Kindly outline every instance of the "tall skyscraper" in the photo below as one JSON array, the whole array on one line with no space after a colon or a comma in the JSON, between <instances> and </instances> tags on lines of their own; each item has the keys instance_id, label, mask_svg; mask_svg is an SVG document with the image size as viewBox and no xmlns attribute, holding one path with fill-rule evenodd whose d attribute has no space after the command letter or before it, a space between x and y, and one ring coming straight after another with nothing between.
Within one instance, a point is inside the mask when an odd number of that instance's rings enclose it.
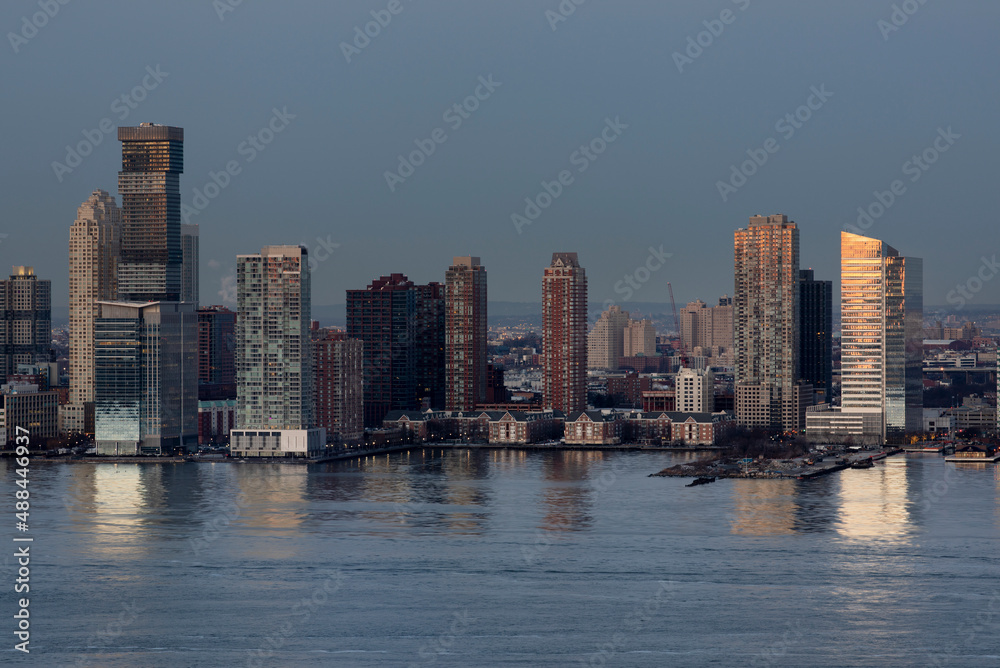
<instances>
[{"instance_id":1,"label":"tall skyscraper","mask_svg":"<svg viewBox=\"0 0 1000 668\"><path fill-rule=\"evenodd\" d=\"M183 171L183 128L143 123L137 127L118 127L118 138L122 143L122 169L119 173L119 190L122 200L122 225L121 256L118 267L119 300L140 302L181 300L181 270L183 259L181 229L179 176Z\"/></svg>"},{"instance_id":2,"label":"tall skyscraper","mask_svg":"<svg viewBox=\"0 0 1000 668\"><path fill-rule=\"evenodd\" d=\"M120 251L121 215L114 198L104 190L96 190L78 207L77 217L70 229L69 248L69 402L65 408L64 428L69 432L94 433L94 324L98 314L98 301L114 300L117 296L117 264Z\"/></svg>"},{"instance_id":3,"label":"tall skyscraper","mask_svg":"<svg viewBox=\"0 0 1000 668\"><path fill-rule=\"evenodd\" d=\"M181 301L190 302L197 304L199 299L199 226L194 224L181 224L182 263L181 268Z\"/></svg>"},{"instance_id":4,"label":"tall skyscraper","mask_svg":"<svg viewBox=\"0 0 1000 668\"><path fill-rule=\"evenodd\" d=\"M328 440L346 443L357 443L363 439L363 389L362 385L363 363L363 342L358 339L348 339L345 331L327 330L316 331L312 344L314 352L316 371L316 412L317 426L327 429Z\"/></svg>"},{"instance_id":5,"label":"tall skyscraper","mask_svg":"<svg viewBox=\"0 0 1000 668\"><path fill-rule=\"evenodd\" d=\"M446 371L446 409L451 410L473 410L475 406L486 402L487 388L487 273L479 257L455 257L446 273L445 288L446 301L445 305Z\"/></svg>"},{"instance_id":6,"label":"tall skyscraper","mask_svg":"<svg viewBox=\"0 0 1000 668\"><path fill-rule=\"evenodd\" d=\"M197 358L197 322L193 304L173 302L155 302L139 303L101 301L95 325L94 367L95 385L95 433L98 455L159 455L196 450L198 437Z\"/></svg>"},{"instance_id":7,"label":"tall skyscraper","mask_svg":"<svg viewBox=\"0 0 1000 668\"><path fill-rule=\"evenodd\" d=\"M439 410L445 407L446 399L445 286L435 281L425 285L414 285L412 289L416 292L413 350L416 394L415 401L417 406Z\"/></svg>"},{"instance_id":8,"label":"tall skyscraper","mask_svg":"<svg viewBox=\"0 0 1000 668\"><path fill-rule=\"evenodd\" d=\"M841 232L841 321L842 413L877 415L883 442L901 442L906 433L922 432L922 356L923 271L921 258L901 257L896 250L882 241L846 232Z\"/></svg>"},{"instance_id":9,"label":"tall skyscraper","mask_svg":"<svg viewBox=\"0 0 1000 668\"><path fill-rule=\"evenodd\" d=\"M197 311L198 323L198 371L199 393L207 389L205 399L236 398L235 337L236 314L223 306L208 306Z\"/></svg>"},{"instance_id":10,"label":"tall skyscraper","mask_svg":"<svg viewBox=\"0 0 1000 668\"><path fill-rule=\"evenodd\" d=\"M311 286L307 249L302 246L265 246L259 254L237 255L237 311L236 332L237 428L231 432L231 451L234 455L252 457L305 457L321 453L326 443L325 430L315 428L315 379L310 329L311 321Z\"/></svg>"},{"instance_id":11,"label":"tall skyscraper","mask_svg":"<svg viewBox=\"0 0 1000 668\"><path fill-rule=\"evenodd\" d=\"M593 329L588 335L588 368L617 370L619 359L624 356L624 343L625 329L630 321L629 312L622 310L620 306L613 305L607 310L602 312Z\"/></svg>"},{"instance_id":12,"label":"tall skyscraper","mask_svg":"<svg viewBox=\"0 0 1000 668\"><path fill-rule=\"evenodd\" d=\"M347 337L363 340L364 357L364 427L380 427L385 414L392 410L414 410L416 394L415 359L413 348L415 329L416 295L412 282L404 274L394 274L376 279L365 290L347 290Z\"/></svg>"},{"instance_id":13,"label":"tall skyscraper","mask_svg":"<svg viewBox=\"0 0 1000 668\"><path fill-rule=\"evenodd\" d=\"M579 264L577 253L553 253L551 265L544 270L543 281L543 384L545 406L566 412L585 410L587 405L586 372L587 368L587 280L585 271Z\"/></svg>"},{"instance_id":14,"label":"tall skyscraper","mask_svg":"<svg viewBox=\"0 0 1000 668\"><path fill-rule=\"evenodd\" d=\"M32 267L15 266L9 279L0 281L0 341L0 372L4 377L15 373L18 364L44 364L49 362L51 345L51 281L37 279Z\"/></svg>"},{"instance_id":15,"label":"tall skyscraper","mask_svg":"<svg viewBox=\"0 0 1000 668\"><path fill-rule=\"evenodd\" d=\"M797 430L803 428L805 408L811 402L812 388L799 384L799 229L786 215L751 216L748 227L736 230L734 237L735 253L735 292L734 303L736 407L737 421L744 426L774 429Z\"/></svg>"},{"instance_id":16,"label":"tall skyscraper","mask_svg":"<svg viewBox=\"0 0 1000 668\"><path fill-rule=\"evenodd\" d=\"M365 290L347 290L347 334L349 338L362 340L364 348L364 421L366 427L381 427L384 416L391 410L414 410L425 404L435 409L443 409L445 400L445 286L438 283L417 286L404 275L396 273L376 279Z\"/></svg>"},{"instance_id":17,"label":"tall skyscraper","mask_svg":"<svg viewBox=\"0 0 1000 668\"><path fill-rule=\"evenodd\" d=\"M830 402L832 393L832 281L815 280L813 269L800 270L800 355L801 365L800 376L802 380L811 383L818 403Z\"/></svg>"}]
</instances>

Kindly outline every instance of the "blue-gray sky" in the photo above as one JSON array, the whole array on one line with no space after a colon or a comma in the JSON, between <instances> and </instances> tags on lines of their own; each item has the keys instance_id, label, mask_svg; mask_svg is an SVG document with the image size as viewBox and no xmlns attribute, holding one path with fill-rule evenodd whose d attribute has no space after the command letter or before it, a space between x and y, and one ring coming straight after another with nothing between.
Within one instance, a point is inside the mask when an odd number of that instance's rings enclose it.
<instances>
[{"instance_id":1,"label":"blue-gray sky","mask_svg":"<svg viewBox=\"0 0 1000 668\"><path fill-rule=\"evenodd\" d=\"M441 280L453 255L480 255L489 270L490 300L539 301L541 271L554 251L577 251L589 275L591 301L623 298L623 277L646 263L651 247L673 254L632 296L633 301L665 301L670 280L680 302L732 292L732 232L754 214L786 213L801 226L801 266L815 268L818 278L838 279L839 232L898 178L906 191L866 231L925 261L926 302L941 305L959 283L972 288L970 304L1000 303L1000 279L968 282L1000 248L994 211L1000 127L997 123L1000 4L990 0L693 1L573 0L402 0L389 15L390 1L246 0L224 12L233 0L74 0L43 17L39 0L7 0L0 9L5 130L0 158L5 220L0 241L0 265L29 264L53 282L54 304L66 304L68 230L78 205L97 187L116 193L121 148L113 132L60 181L53 166L107 117L117 126L151 122L183 126L186 134L183 202L194 207L194 191L235 160L241 172L190 220L201 225L201 302L219 303L237 255L274 242L337 245L313 273L313 303L334 304L378 275L399 270L417 281ZM384 174L440 127L448 138L392 192ZM518 232L511 218L565 169L574 179L535 221ZM724 202L717 185L771 137L777 150ZM573 151L600 135L608 117L629 126L583 173ZM443 113L491 77L500 84L456 130ZM915 183L903 165L949 129L959 135ZM267 126L275 108L295 116L252 161L245 140ZM831 94L792 135L775 125L824 86ZM343 48L373 19L372 10L392 20L347 62ZM114 101L145 84L135 110ZM563 21L554 19L561 6L576 10Z\"/></svg>"}]
</instances>

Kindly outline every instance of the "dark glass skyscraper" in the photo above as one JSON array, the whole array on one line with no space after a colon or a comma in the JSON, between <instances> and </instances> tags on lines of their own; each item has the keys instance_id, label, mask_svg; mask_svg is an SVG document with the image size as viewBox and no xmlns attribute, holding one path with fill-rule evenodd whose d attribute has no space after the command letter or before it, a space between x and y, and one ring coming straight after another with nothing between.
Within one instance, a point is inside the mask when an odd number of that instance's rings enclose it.
<instances>
[{"instance_id":1,"label":"dark glass skyscraper","mask_svg":"<svg viewBox=\"0 0 1000 668\"><path fill-rule=\"evenodd\" d=\"M385 414L392 410L415 410L425 401L433 408L442 408L444 399L444 286L438 283L417 286L403 274L396 273L376 279L365 289L347 291L347 334L349 338L362 340L364 348L363 376L364 380L364 423L366 427L380 427Z\"/></svg>"},{"instance_id":2,"label":"dark glass skyscraper","mask_svg":"<svg viewBox=\"0 0 1000 668\"><path fill-rule=\"evenodd\" d=\"M182 128L144 123L137 127L118 127L118 137L122 144L122 169L119 173L119 190L122 200L121 214L122 220L121 255L118 267L119 299L126 301L181 301L181 270L183 259L181 228L179 177L183 170L183 146L184 136Z\"/></svg>"},{"instance_id":3,"label":"dark glass skyscraper","mask_svg":"<svg viewBox=\"0 0 1000 668\"><path fill-rule=\"evenodd\" d=\"M815 280L813 270L800 270L799 300L800 332L800 379L813 385L814 392L823 394L818 397L820 403L830 401L832 389L832 281Z\"/></svg>"}]
</instances>

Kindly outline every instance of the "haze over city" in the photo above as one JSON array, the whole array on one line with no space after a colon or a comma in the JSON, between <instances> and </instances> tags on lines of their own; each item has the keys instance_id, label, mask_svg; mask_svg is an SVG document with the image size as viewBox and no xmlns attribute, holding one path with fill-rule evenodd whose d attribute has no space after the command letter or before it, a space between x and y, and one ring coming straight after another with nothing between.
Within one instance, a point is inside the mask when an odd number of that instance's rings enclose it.
<instances>
[{"instance_id":1,"label":"haze over city","mask_svg":"<svg viewBox=\"0 0 1000 668\"><path fill-rule=\"evenodd\" d=\"M926 302L940 305L995 252L991 176L1000 133L992 114L1000 100L991 80L998 47L992 36L1000 8L991 2L927 3L895 27L892 3L848 2L584 3L555 20L536 2L513 0L505 3L407 2L362 50L357 34L386 3L292 3L130 2L68 3L29 39L7 40L4 83L16 94L8 108L1 175L10 224L0 247L0 261L33 264L39 274L53 279L55 307L67 304L64 232L80 202L96 187L115 193L120 148L111 131L68 174L55 167L106 118L115 126L152 122L184 127L186 136L182 199L201 228L202 302L233 297L234 253L291 241L330 251L313 276L315 305L344 304L344 292L391 271L404 271L416 282L439 280L454 255L478 254L491 269L490 300L538 302L540 273L553 251L576 250L589 273L591 302L624 299L614 287L646 262L651 246L674 255L629 301L667 302L666 282L671 280L680 303L733 292L731 232L753 214L787 213L802 229L802 266L837 282L839 232L899 179L906 189L864 233L889 240L904 253L926 258ZM447 138L405 182L390 190L386 175L439 128ZM565 169L575 179L536 220L520 229L511 221ZM725 202L718 186L770 138L778 148ZM628 127L581 173L570 157L605 128L607 118ZM904 171L904 164L933 146L941 128L959 137L926 171ZM18 37L35 3L13 2L0 7L0 23ZM241 172L199 211L196 196L233 160ZM276 110L287 115L283 129L258 151L246 141L269 125ZM972 303L1000 303L1000 282L986 282ZM477 92L484 97L468 115L451 109ZM807 121L793 117L813 95Z\"/></svg>"}]
</instances>

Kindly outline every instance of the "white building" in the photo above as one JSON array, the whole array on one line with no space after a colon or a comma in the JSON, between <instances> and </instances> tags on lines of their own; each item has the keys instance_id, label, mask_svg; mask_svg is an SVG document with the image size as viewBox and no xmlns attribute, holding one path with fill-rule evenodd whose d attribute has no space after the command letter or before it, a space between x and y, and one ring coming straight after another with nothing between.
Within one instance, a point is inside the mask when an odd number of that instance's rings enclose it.
<instances>
[{"instance_id":1,"label":"white building","mask_svg":"<svg viewBox=\"0 0 1000 668\"><path fill-rule=\"evenodd\" d=\"M300 246L267 246L258 254L237 256L237 321L236 328L237 428L231 432L231 451L234 456L257 457L304 457L321 453L326 443L325 429L315 428L315 378L310 336L311 314L311 287L307 248Z\"/></svg>"},{"instance_id":2,"label":"white building","mask_svg":"<svg viewBox=\"0 0 1000 668\"><path fill-rule=\"evenodd\" d=\"M681 368L676 375L676 411L684 413L714 413L714 374L709 370L703 370L688 368Z\"/></svg>"}]
</instances>

